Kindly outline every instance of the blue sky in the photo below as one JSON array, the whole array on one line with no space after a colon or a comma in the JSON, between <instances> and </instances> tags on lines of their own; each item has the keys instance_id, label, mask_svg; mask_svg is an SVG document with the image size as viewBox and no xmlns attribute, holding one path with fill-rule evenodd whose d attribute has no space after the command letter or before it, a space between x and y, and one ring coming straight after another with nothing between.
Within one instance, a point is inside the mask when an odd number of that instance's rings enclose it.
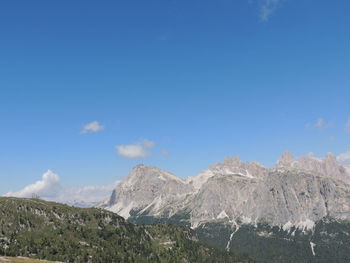
<instances>
[{"instance_id":1,"label":"blue sky","mask_svg":"<svg viewBox=\"0 0 350 263\"><path fill-rule=\"evenodd\" d=\"M270 167L284 150L299 156L312 152L319 156L333 151L337 155L350 150L350 133L346 128L350 113L350 2L323 0L314 1L288 0L223 0L75 1L2 1L0 9L0 175L3 182L0 187L0 194L21 188L40 179L49 168L59 175L63 184L73 187L84 185L108 185L124 177L134 165L142 162L168 170L182 177L193 175L227 156L239 155L244 161L257 160ZM99 122L93 125L83 133L84 126L94 121ZM144 158L125 158L142 155ZM124 158L118 151L124 149Z\"/></svg>"}]
</instances>

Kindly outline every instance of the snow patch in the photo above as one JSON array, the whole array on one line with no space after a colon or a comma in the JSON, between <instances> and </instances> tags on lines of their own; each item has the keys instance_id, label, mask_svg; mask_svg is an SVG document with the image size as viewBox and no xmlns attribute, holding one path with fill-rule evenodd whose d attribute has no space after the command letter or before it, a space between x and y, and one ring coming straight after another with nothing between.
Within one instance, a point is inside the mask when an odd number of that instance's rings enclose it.
<instances>
[{"instance_id":1,"label":"snow patch","mask_svg":"<svg viewBox=\"0 0 350 263\"><path fill-rule=\"evenodd\" d=\"M229 218L225 211L224 210L222 211L221 212L217 217L217 219L220 219Z\"/></svg>"},{"instance_id":2,"label":"snow patch","mask_svg":"<svg viewBox=\"0 0 350 263\"><path fill-rule=\"evenodd\" d=\"M222 173L220 174L229 175L237 175L248 178L253 178L255 177L251 175L248 170L244 170L243 172L238 172L234 170L227 168L226 168L220 172Z\"/></svg>"},{"instance_id":3,"label":"snow patch","mask_svg":"<svg viewBox=\"0 0 350 263\"><path fill-rule=\"evenodd\" d=\"M242 223L245 224L250 224L252 222L251 218L250 218L243 216L241 219Z\"/></svg>"},{"instance_id":4,"label":"snow patch","mask_svg":"<svg viewBox=\"0 0 350 263\"><path fill-rule=\"evenodd\" d=\"M257 235L261 237L270 237L274 234L266 231L260 231L262 232L258 232Z\"/></svg>"},{"instance_id":5,"label":"snow patch","mask_svg":"<svg viewBox=\"0 0 350 263\"><path fill-rule=\"evenodd\" d=\"M230 246L233 236L236 232L236 229L235 231L231 233L229 240L226 247L226 251L229 251L230 250Z\"/></svg>"},{"instance_id":6,"label":"snow patch","mask_svg":"<svg viewBox=\"0 0 350 263\"><path fill-rule=\"evenodd\" d=\"M315 254L314 247L317 245L315 243L311 242L310 241L310 245L313 256L315 256Z\"/></svg>"},{"instance_id":7,"label":"snow patch","mask_svg":"<svg viewBox=\"0 0 350 263\"><path fill-rule=\"evenodd\" d=\"M226 251L229 251L230 249L230 245L232 241L234 234L239 230L239 226L236 222L236 221L233 220L233 223L235 227L235 229L231 234L228 242L226 246Z\"/></svg>"},{"instance_id":8,"label":"snow patch","mask_svg":"<svg viewBox=\"0 0 350 263\"><path fill-rule=\"evenodd\" d=\"M189 228L194 229L195 229L203 223L199 220L192 220L191 218L191 227Z\"/></svg>"},{"instance_id":9,"label":"snow patch","mask_svg":"<svg viewBox=\"0 0 350 263\"><path fill-rule=\"evenodd\" d=\"M295 236L296 229L294 229L294 230L291 234L291 236Z\"/></svg>"},{"instance_id":10,"label":"snow patch","mask_svg":"<svg viewBox=\"0 0 350 263\"><path fill-rule=\"evenodd\" d=\"M298 223L296 225L297 228L302 230L304 232L307 230L313 230L315 226L315 222L309 219L305 219L307 220L301 221Z\"/></svg>"},{"instance_id":11,"label":"snow patch","mask_svg":"<svg viewBox=\"0 0 350 263\"><path fill-rule=\"evenodd\" d=\"M309 219L306 219L306 220L298 222L299 223L293 223L289 221L285 223L282 227L283 231L287 231L288 233L291 231L292 227L295 227L294 231L290 234L293 236L294 236L296 229L302 230L302 232L304 232L308 230L313 230L315 226L315 222Z\"/></svg>"},{"instance_id":12,"label":"snow patch","mask_svg":"<svg viewBox=\"0 0 350 263\"><path fill-rule=\"evenodd\" d=\"M290 229L294 226L289 220L288 222L284 224L282 228L284 231L288 231L289 233Z\"/></svg>"},{"instance_id":13,"label":"snow patch","mask_svg":"<svg viewBox=\"0 0 350 263\"><path fill-rule=\"evenodd\" d=\"M167 181L166 180L163 176L164 175L161 175L157 177L163 181Z\"/></svg>"},{"instance_id":14,"label":"snow patch","mask_svg":"<svg viewBox=\"0 0 350 263\"><path fill-rule=\"evenodd\" d=\"M245 173L234 172L230 174L234 175L237 175L248 178L254 178L254 177L250 175L248 171L247 171L246 175Z\"/></svg>"}]
</instances>

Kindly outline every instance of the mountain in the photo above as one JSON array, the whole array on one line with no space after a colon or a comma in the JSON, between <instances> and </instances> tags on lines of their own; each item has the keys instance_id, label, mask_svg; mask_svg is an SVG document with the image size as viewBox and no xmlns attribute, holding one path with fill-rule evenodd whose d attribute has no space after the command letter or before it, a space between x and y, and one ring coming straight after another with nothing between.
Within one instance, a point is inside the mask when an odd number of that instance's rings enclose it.
<instances>
[{"instance_id":1,"label":"mountain","mask_svg":"<svg viewBox=\"0 0 350 263\"><path fill-rule=\"evenodd\" d=\"M343 165L338 162L336 156L329 152L324 158L319 158L315 157L311 154L302 157L296 160L289 152L282 154L281 158L277 161L276 168L284 168L300 170L309 171L316 173L323 176L342 180L350 184L350 166Z\"/></svg>"},{"instance_id":2,"label":"mountain","mask_svg":"<svg viewBox=\"0 0 350 263\"><path fill-rule=\"evenodd\" d=\"M188 228L163 224L148 226L138 226L126 221L115 213L95 208L78 208L56 203L44 201L37 199L23 199L4 197L0 199L0 261L7 256L14 257L21 256L33 258L67 262L103 263L110 262L213 262L249 262L229 253L223 253L217 249L206 246L200 243L195 232ZM29 259L20 259L12 258L10 262L36 262Z\"/></svg>"},{"instance_id":3,"label":"mountain","mask_svg":"<svg viewBox=\"0 0 350 263\"><path fill-rule=\"evenodd\" d=\"M170 173L155 167L141 165L134 167L126 180L120 183L113 192L110 199L106 202L100 205L100 207L104 207L111 211L116 213L126 218L130 217L131 210L146 210L153 209L155 212L159 208L183 199L188 194L193 193L193 187L181 179Z\"/></svg>"},{"instance_id":4,"label":"mountain","mask_svg":"<svg viewBox=\"0 0 350 263\"><path fill-rule=\"evenodd\" d=\"M256 162L243 163L238 157L226 158L223 163L217 163L195 176L184 179L178 178L172 174L155 167L141 165L134 168L128 177L117 186L110 199L98 206L120 214L132 222L143 224L162 222L188 226L195 230L202 241L220 248L230 250L241 255L247 255L259 262L317 262L338 262L336 261L324 261L331 255L336 255L332 260L337 260L342 256L350 260L349 238L344 238L350 235L349 223L350 219L350 178L349 167L338 163L334 155L328 154L323 158L317 158L310 155L296 159L289 153L284 153L273 168L266 168Z\"/></svg>"},{"instance_id":5,"label":"mountain","mask_svg":"<svg viewBox=\"0 0 350 263\"><path fill-rule=\"evenodd\" d=\"M241 161L239 157L226 157L223 163L217 163L211 166L206 170L193 177L189 177L186 181L193 185L196 190L200 189L203 184L210 178L216 175L239 175L243 177L252 178L256 177L260 178L266 176L268 171L267 169L263 167L260 163L256 162L250 162L246 163Z\"/></svg>"}]
</instances>

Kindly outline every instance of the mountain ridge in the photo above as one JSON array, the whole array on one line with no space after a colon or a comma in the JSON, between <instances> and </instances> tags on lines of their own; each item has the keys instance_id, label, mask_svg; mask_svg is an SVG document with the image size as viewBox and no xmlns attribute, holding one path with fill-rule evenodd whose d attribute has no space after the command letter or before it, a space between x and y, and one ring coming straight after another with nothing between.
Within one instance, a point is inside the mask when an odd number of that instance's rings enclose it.
<instances>
[{"instance_id":1,"label":"mountain ridge","mask_svg":"<svg viewBox=\"0 0 350 263\"><path fill-rule=\"evenodd\" d=\"M117 186L109 200L98 206L123 215L130 221L139 224L149 224L163 222L191 227L198 233L200 240L214 246L247 255L259 262L322 262L331 255L338 259L337 253L350 260L350 253L344 240L350 233L349 223L350 219L350 189L348 167L339 163L333 154L328 154L323 158L317 158L310 155L296 159L289 153L284 153L273 168L266 168L257 162L244 163L237 157L225 158L224 162L214 164L196 176L178 180L166 176L167 172L158 168L142 165L132 171L128 177ZM289 251L294 251L295 255L291 255ZM128 183L131 178L133 183ZM279 258L283 254L283 260Z\"/></svg>"},{"instance_id":2,"label":"mountain ridge","mask_svg":"<svg viewBox=\"0 0 350 263\"><path fill-rule=\"evenodd\" d=\"M328 153L325 158L316 158L312 156L303 157L296 159L289 153L284 153L276 163L276 168L266 168L257 162L243 162L237 157L225 158L224 163L217 163L195 176L182 179L168 172L152 166L139 165L134 168L126 179L117 186L110 199L98 206L119 214L128 219L132 210L157 216L163 215L170 206L170 214L176 213L174 209L180 210L187 206L192 211L191 215L197 222L191 222L191 226L195 227L202 221L210 221L210 217L214 219L219 215L227 217L232 220L241 217L241 221L252 221L244 211L248 206L256 207L253 195L264 196L267 191L273 192L273 185L281 189L284 195L280 198L287 200L285 202L293 203L297 202L296 208L301 205L300 201L301 197L296 197L297 188L306 184L314 189L311 195L316 201L324 200L322 207L327 206L328 211L317 211L321 214L316 219L320 219L333 211L332 207L328 207L328 203L340 199L340 195L345 197L350 176L347 172L348 167L338 163L334 155ZM231 200L235 205L217 212L218 208L232 197L236 200ZM291 220L269 220L273 223L282 226ZM282 185L287 182L294 187L291 193ZM326 195L325 186L336 196ZM203 216L203 212L211 210L211 216ZM301 218L293 223L301 222L310 218ZM295 178L284 178L283 174L288 174ZM344 212L341 219L350 217ZM201 212L197 210L200 206L205 206ZM273 200L269 195L264 200ZM212 207L208 207L208 203L212 203ZM347 202L338 206L346 206ZM259 220L258 214L254 220ZM225 184L230 185L229 190ZM265 215L262 219L269 218ZM191 206L191 202L197 204ZM237 208L243 210L237 212ZM198 211L196 215L192 212ZM317 193L321 193L320 197Z\"/></svg>"}]
</instances>

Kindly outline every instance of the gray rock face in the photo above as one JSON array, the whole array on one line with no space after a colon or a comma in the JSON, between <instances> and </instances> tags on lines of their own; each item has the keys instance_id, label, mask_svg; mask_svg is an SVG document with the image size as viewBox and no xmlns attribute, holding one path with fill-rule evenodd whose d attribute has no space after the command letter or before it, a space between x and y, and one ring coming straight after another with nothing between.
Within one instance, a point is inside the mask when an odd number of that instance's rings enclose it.
<instances>
[{"instance_id":1,"label":"gray rock face","mask_svg":"<svg viewBox=\"0 0 350 263\"><path fill-rule=\"evenodd\" d=\"M156 213L157 213L160 208L181 198L187 194L193 192L193 187L186 183L181 179L170 173L155 167L140 165L134 168L124 182L121 182L113 192L110 199L98 206L117 213L125 218L129 218L131 210L140 210L147 209Z\"/></svg>"},{"instance_id":2,"label":"gray rock face","mask_svg":"<svg viewBox=\"0 0 350 263\"><path fill-rule=\"evenodd\" d=\"M203 171L199 174L195 176L187 178L187 182L193 185L195 189L200 189L203 184L210 178L214 176L221 175L239 175L243 177L252 178L258 178L266 176L268 174L268 170L259 163L257 162L248 162L246 163L241 161L239 157L226 157L223 163L218 163L211 165L208 169Z\"/></svg>"},{"instance_id":3,"label":"gray rock face","mask_svg":"<svg viewBox=\"0 0 350 263\"><path fill-rule=\"evenodd\" d=\"M332 153L328 153L324 158L318 158L311 155L304 156L298 159L294 158L291 153L283 153L281 157L276 164L276 168L283 168L301 170L317 173L323 176L326 176L346 181L346 182L350 183L350 174L348 168L338 162L336 157Z\"/></svg>"},{"instance_id":4,"label":"gray rock face","mask_svg":"<svg viewBox=\"0 0 350 263\"><path fill-rule=\"evenodd\" d=\"M313 228L316 221L328 216L338 219L350 220L350 185L348 180L350 176L347 168L338 163L333 155L329 154L324 158L317 158L310 156L302 157L297 160L289 153L285 153L277 163L275 168L268 169L256 162L243 163L238 157L226 158L223 163L214 164L197 176L181 179L156 167L140 166L135 167L125 181L121 182L112 194L111 198L99 206L120 214L126 218L133 216L146 215L158 218L168 218L174 215L179 215L186 211L190 214L189 222L194 229L205 222L223 221L231 223L237 227L242 224L255 224L265 222L271 225L279 226L286 230L294 226L304 230Z\"/></svg>"},{"instance_id":5,"label":"gray rock face","mask_svg":"<svg viewBox=\"0 0 350 263\"><path fill-rule=\"evenodd\" d=\"M294 170L289 171L277 172L271 172L253 193L252 197L249 201L247 207L253 208L248 211L253 220L262 219L268 222L272 222L276 225L285 225L286 228L289 225L296 225L305 228L311 228L315 222L326 216L342 219L350 219L350 186L344 182L327 177L320 176Z\"/></svg>"},{"instance_id":6,"label":"gray rock face","mask_svg":"<svg viewBox=\"0 0 350 263\"><path fill-rule=\"evenodd\" d=\"M191 223L193 227L197 227L200 223L226 219L238 225L247 223L256 225L257 223L266 222L273 225L283 226L286 230L292 226L297 226L302 229L312 229L315 222L326 216L329 216L340 219L350 219L350 186L343 181L311 174L294 170L286 171L271 171L265 178L248 178L237 176L229 176L225 175L212 177L207 181L189 203L189 207L191 211Z\"/></svg>"}]
</instances>

